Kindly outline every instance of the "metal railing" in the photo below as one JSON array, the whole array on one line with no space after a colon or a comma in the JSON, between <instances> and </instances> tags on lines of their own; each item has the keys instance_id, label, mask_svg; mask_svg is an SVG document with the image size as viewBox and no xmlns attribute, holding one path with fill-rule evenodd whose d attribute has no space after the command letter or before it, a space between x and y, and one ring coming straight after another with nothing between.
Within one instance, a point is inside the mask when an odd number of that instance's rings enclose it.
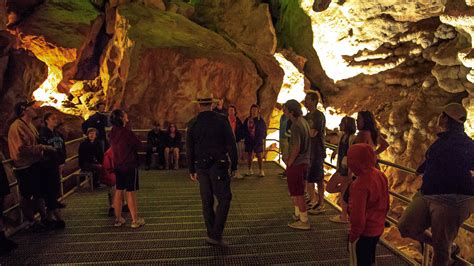
<instances>
[{"instance_id":1,"label":"metal railing","mask_svg":"<svg viewBox=\"0 0 474 266\"><path fill-rule=\"evenodd\" d=\"M60 194L58 200L61 201L72 194L77 190L77 186L75 186L65 193L64 184L65 182L80 173L80 169L76 169L66 176L61 178L60 183ZM8 167L4 167L6 172L8 168L11 169L11 174L16 180L9 184L10 189L18 186L18 180L17 182L14 172L15 169L13 165L13 161L11 159L7 159L2 161L3 165ZM20 210L20 225L14 228L10 233L10 234L14 233L23 228L27 226L24 220L23 214ZM3 211L3 214L6 215L11 212L19 208L21 203L17 202L8 208ZM81 141L85 139L85 137L81 137L65 142L66 147ZM66 158L66 163L74 160L78 158L78 153ZM78 185L83 185L86 180ZM22 197L18 195L16 198L19 199ZM19 194L18 189L17 192Z\"/></svg>"},{"instance_id":2,"label":"metal railing","mask_svg":"<svg viewBox=\"0 0 474 266\"><path fill-rule=\"evenodd\" d=\"M417 174L416 170L408 167L402 166L385 160L377 159L378 163L385 166L392 167L406 173L418 175ZM393 197L396 198L406 204L411 204L412 199L391 190L389 190L389 194ZM385 241L381 240L384 245L388 248L400 254L411 263L416 262L410 258L399 250L395 248ZM460 227L471 233L474 233L474 226L464 222ZM278 146L278 150L273 149L269 149L269 151L277 152L280 166L283 167L281 163L281 149L279 144ZM387 215L386 218L389 222L397 226L399 221L394 218ZM334 151L337 149L337 145L331 143L325 142L325 146L330 149ZM467 265L473 265L463 258L458 255L455 257L458 261L463 263ZM336 169L337 167L329 162L325 161L324 160L324 164L332 168ZM339 206L330 201L327 201L332 205L340 211L341 210ZM280 142L280 139L267 139L270 141ZM279 128L268 128L268 130L279 130ZM325 180L326 184L328 182Z\"/></svg>"}]
</instances>

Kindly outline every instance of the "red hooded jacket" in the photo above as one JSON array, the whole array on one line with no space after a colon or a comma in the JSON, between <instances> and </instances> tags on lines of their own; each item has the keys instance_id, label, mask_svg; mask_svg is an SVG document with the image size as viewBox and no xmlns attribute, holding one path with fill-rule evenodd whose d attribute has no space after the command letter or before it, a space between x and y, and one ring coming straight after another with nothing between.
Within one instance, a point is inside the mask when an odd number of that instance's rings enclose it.
<instances>
[{"instance_id":1,"label":"red hooded jacket","mask_svg":"<svg viewBox=\"0 0 474 266\"><path fill-rule=\"evenodd\" d=\"M349 148L347 158L348 167L358 178L351 184L349 202L350 226L349 241L353 242L361 236L367 236L371 237L383 234L385 220L389 207L389 197L387 177L379 170L375 167L377 158L375 153L372 147L366 144L354 144Z\"/></svg>"}]
</instances>

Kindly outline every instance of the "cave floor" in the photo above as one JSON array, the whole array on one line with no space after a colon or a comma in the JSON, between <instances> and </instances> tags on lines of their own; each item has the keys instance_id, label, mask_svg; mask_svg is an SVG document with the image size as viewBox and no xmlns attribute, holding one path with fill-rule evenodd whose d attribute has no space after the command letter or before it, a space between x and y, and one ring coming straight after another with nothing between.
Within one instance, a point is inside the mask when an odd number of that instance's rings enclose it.
<instances>
[{"instance_id":1,"label":"cave floor","mask_svg":"<svg viewBox=\"0 0 474 266\"><path fill-rule=\"evenodd\" d=\"M348 253L346 249L347 225L333 224L327 218L338 213L328 205L328 211L324 215L310 216L312 227L310 231L295 231L287 227L293 209L287 191L286 181L276 177L280 169L273 163L265 163L265 171L267 176L263 178L251 177L241 180L235 180L232 184L233 198L224 236L231 246L227 251L206 245L205 240L206 233L202 217L198 185L188 180L187 170L171 171L140 171L140 190L137 195L140 215L146 219L146 225L139 229L131 229L129 217L126 226L119 228L113 227L113 219L107 216L107 192L105 188L91 192L85 188L66 199L67 208L63 212L67 226L65 230L40 233L20 232L12 238L19 243L19 248L8 256L0 258L0 265L25 264L169 264L177 265L202 264L220 265L225 264L301 264L324 265L348 265ZM403 265L407 263L380 244L377 251L377 261L379 265Z\"/></svg>"}]
</instances>

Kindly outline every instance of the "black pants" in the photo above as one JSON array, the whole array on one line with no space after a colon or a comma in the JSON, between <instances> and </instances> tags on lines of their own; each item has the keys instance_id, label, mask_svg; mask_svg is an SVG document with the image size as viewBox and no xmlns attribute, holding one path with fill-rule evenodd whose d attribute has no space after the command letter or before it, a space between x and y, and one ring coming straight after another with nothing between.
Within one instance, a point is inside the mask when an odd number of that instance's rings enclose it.
<instances>
[{"instance_id":1,"label":"black pants","mask_svg":"<svg viewBox=\"0 0 474 266\"><path fill-rule=\"evenodd\" d=\"M221 240L231 202L232 196L230 185L230 177L228 169L219 169L219 166L214 165L209 169L198 169L197 172L200 189L204 219L206 224L208 237L209 237L215 240ZM218 203L216 210L214 212L214 195L217 199Z\"/></svg>"},{"instance_id":2,"label":"black pants","mask_svg":"<svg viewBox=\"0 0 474 266\"><path fill-rule=\"evenodd\" d=\"M57 202L60 192L60 178L59 165L53 164L49 165L42 165L41 178L42 182L41 183L41 189L46 206L49 212L50 211L57 209Z\"/></svg>"},{"instance_id":3,"label":"black pants","mask_svg":"<svg viewBox=\"0 0 474 266\"><path fill-rule=\"evenodd\" d=\"M371 237L365 236L361 236L356 243L354 248L352 245L350 252L351 254L351 260L356 261L358 266L371 266L375 261L376 247L378 243L380 236ZM355 250L355 255L354 253Z\"/></svg>"},{"instance_id":4,"label":"black pants","mask_svg":"<svg viewBox=\"0 0 474 266\"><path fill-rule=\"evenodd\" d=\"M157 165L164 165L164 147L160 146L147 145L146 156L146 166L150 166L152 161L153 152L153 148L156 148L156 152L158 155Z\"/></svg>"}]
</instances>

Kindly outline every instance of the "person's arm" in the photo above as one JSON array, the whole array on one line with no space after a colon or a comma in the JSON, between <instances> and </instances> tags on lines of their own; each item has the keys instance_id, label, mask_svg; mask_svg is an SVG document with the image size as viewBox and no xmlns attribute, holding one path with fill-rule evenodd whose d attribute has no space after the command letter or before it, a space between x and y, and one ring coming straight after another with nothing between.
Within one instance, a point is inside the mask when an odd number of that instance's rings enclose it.
<instances>
[{"instance_id":1,"label":"person's arm","mask_svg":"<svg viewBox=\"0 0 474 266\"><path fill-rule=\"evenodd\" d=\"M195 142L193 134L195 123L194 118L193 120L189 122L187 131L186 142L186 153L188 164L189 171L191 176L191 179L194 180L196 172L195 165L195 149L194 151Z\"/></svg>"},{"instance_id":2,"label":"person's arm","mask_svg":"<svg viewBox=\"0 0 474 266\"><path fill-rule=\"evenodd\" d=\"M224 130L227 149L227 151L231 161L231 171L233 172L237 170L238 159L237 148L235 138L231 128L230 124L227 119L223 120L224 124Z\"/></svg>"},{"instance_id":3,"label":"person's arm","mask_svg":"<svg viewBox=\"0 0 474 266\"><path fill-rule=\"evenodd\" d=\"M375 152L377 153L375 154L379 154L386 150L389 146L389 144L379 133L378 139L377 141L379 145Z\"/></svg>"},{"instance_id":4,"label":"person's arm","mask_svg":"<svg viewBox=\"0 0 474 266\"><path fill-rule=\"evenodd\" d=\"M299 132L297 131L293 132L292 131L292 135L290 139L290 149L288 158L285 164L289 167L293 164L297 157L300 152L301 142L301 136Z\"/></svg>"},{"instance_id":5,"label":"person's arm","mask_svg":"<svg viewBox=\"0 0 474 266\"><path fill-rule=\"evenodd\" d=\"M19 126L8 132L8 141L12 143L11 146L15 149L17 149L20 156L25 157L39 157L43 156L43 151L48 150L54 150L54 148L46 145L37 144L31 145L26 144L24 140L27 138L26 133L22 132L22 128Z\"/></svg>"},{"instance_id":6,"label":"person's arm","mask_svg":"<svg viewBox=\"0 0 474 266\"><path fill-rule=\"evenodd\" d=\"M355 242L362 234L365 229L366 223L366 207L368 195L368 191L364 188L360 188L353 183L350 189L349 205L350 215L350 226L349 239L350 243Z\"/></svg>"}]
</instances>

